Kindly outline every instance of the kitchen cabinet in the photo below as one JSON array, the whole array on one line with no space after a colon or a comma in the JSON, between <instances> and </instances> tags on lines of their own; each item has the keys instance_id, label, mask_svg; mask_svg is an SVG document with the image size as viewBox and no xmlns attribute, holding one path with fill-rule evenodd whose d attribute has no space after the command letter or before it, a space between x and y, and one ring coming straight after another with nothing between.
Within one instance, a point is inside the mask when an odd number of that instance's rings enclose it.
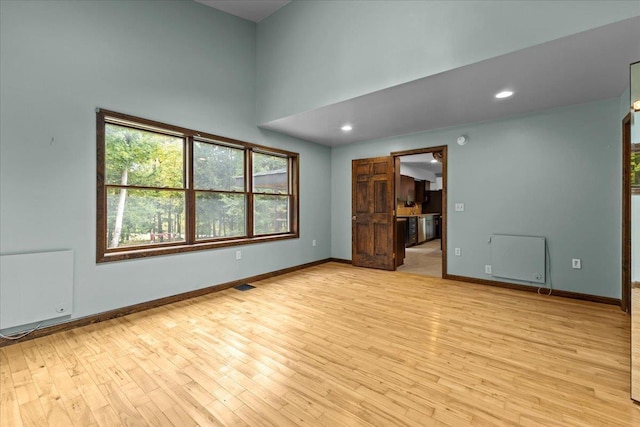
<instances>
[{"instance_id":1,"label":"kitchen cabinet","mask_svg":"<svg viewBox=\"0 0 640 427\"><path fill-rule=\"evenodd\" d=\"M404 259L406 255L405 247L405 243L407 231L407 218L398 218L396 224L396 246L395 250L396 256L396 267L404 263Z\"/></svg>"},{"instance_id":2,"label":"kitchen cabinet","mask_svg":"<svg viewBox=\"0 0 640 427\"><path fill-rule=\"evenodd\" d=\"M415 199L416 203L421 203L424 201L425 189L425 181L420 181L416 180L414 185L415 187Z\"/></svg>"},{"instance_id":3,"label":"kitchen cabinet","mask_svg":"<svg viewBox=\"0 0 640 427\"><path fill-rule=\"evenodd\" d=\"M399 201L410 202L415 202L415 180L411 177L405 175L401 175L400 188L397 196Z\"/></svg>"},{"instance_id":4,"label":"kitchen cabinet","mask_svg":"<svg viewBox=\"0 0 640 427\"><path fill-rule=\"evenodd\" d=\"M422 205L422 213L428 214L435 213L442 214L442 190L436 191L425 191L425 199Z\"/></svg>"},{"instance_id":5,"label":"kitchen cabinet","mask_svg":"<svg viewBox=\"0 0 640 427\"><path fill-rule=\"evenodd\" d=\"M408 247L423 243L434 239L439 238L439 234L438 225L440 216L432 214L424 214L420 215L415 215L398 217L398 221L402 220L406 220L405 243L406 247Z\"/></svg>"},{"instance_id":6,"label":"kitchen cabinet","mask_svg":"<svg viewBox=\"0 0 640 427\"><path fill-rule=\"evenodd\" d=\"M405 244L406 244L406 247L413 246L417 244L417 217L413 216L407 218L407 231L406 236L407 236Z\"/></svg>"}]
</instances>

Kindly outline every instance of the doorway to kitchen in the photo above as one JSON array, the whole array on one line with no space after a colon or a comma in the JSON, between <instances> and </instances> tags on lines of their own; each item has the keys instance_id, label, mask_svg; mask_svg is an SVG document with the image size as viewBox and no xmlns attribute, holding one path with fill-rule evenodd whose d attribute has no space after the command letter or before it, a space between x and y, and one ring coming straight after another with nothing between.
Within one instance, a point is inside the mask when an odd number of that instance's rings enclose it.
<instances>
[{"instance_id":1,"label":"doorway to kitchen","mask_svg":"<svg viewBox=\"0 0 640 427\"><path fill-rule=\"evenodd\" d=\"M428 148L390 153L400 161L400 168L395 171L397 237L404 236L404 254L397 255L397 271L442 278L446 271L446 165L447 153L446 146Z\"/></svg>"}]
</instances>

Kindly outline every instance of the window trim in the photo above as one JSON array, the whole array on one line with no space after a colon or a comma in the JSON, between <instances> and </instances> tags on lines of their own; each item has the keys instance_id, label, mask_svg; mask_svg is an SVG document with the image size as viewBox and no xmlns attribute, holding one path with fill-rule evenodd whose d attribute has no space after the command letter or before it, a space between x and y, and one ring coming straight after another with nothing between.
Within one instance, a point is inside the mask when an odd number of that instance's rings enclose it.
<instances>
[{"instance_id":1,"label":"window trim","mask_svg":"<svg viewBox=\"0 0 640 427\"><path fill-rule=\"evenodd\" d=\"M218 248L299 238L299 154L285 150L246 142L125 114L98 108L96 112L97 170L96 183L96 262L99 263L212 249ZM142 245L107 249L107 198L105 125L111 123L164 134L184 138L184 189L179 191L185 191L185 229L186 241L147 245ZM195 195L193 167L192 166L194 141L199 139L206 142L238 147L245 150L245 191L237 194L244 194L246 198L246 228L247 236L237 237L225 237L208 240L197 240L195 226ZM253 201L254 194L253 189L253 179L252 156L254 152L283 156L288 159L288 173L290 184L289 222L290 232L254 236L253 229L254 216Z\"/></svg>"},{"instance_id":2,"label":"window trim","mask_svg":"<svg viewBox=\"0 0 640 427\"><path fill-rule=\"evenodd\" d=\"M628 160L630 163L631 159L631 156L635 153L640 153L640 143L630 143L631 147ZM633 194L640 194L640 183L634 185L630 178L630 182L631 192Z\"/></svg>"}]
</instances>

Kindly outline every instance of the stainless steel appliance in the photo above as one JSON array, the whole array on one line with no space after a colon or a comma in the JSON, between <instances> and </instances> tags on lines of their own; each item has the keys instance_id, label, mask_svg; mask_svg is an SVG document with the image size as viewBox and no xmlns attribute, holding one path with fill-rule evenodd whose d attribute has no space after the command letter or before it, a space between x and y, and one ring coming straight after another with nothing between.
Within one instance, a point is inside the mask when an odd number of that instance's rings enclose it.
<instances>
[{"instance_id":1,"label":"stainless steel appliance","mask_svg":"<svg viewBox=\"0 0 640 427\"><path fill-rule=\"evenodd\" d=\"M427 223L428 219L426 216L419 216L421 217L417 217L417 244L419 244L425 242L428 238L428 232L429 228Z\"/></svg>"}]
</instances>

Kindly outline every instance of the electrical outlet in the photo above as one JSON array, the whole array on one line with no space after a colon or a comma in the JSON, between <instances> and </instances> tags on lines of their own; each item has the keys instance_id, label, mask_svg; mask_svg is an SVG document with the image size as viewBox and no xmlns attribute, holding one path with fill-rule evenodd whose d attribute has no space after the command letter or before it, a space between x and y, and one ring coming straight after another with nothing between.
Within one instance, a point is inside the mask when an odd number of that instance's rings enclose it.
<instances>
[{"instance_id":1,"label":"electrical outlet","mask_svg":"<svg viewBox=\"0 0 640 427\"><path fill-rule=\"evenodd\" d=\"M465 210L464 203L455 203L455 211L458 212L463 212Z\"/></svg>"},{"instance_id":2,"label":"electrical outlet","mask_svg":"<svg viewBox=\"0 0 640 427\"><path fill-rule=\"evenodd\" d=\"M575 269L581 269L581 259L572 259L572 268Z\"/></svg>"},{"instance_id":3,"label":"electrical outlet","mask_svg":"<svg viewBox=\"0 0 640 427\"><path fill-rule=\"evenodd\" d=\"M485 265L485 273L488 274L492 274L492 266L490 265Z\"/></svg>"},{"instance_id":4,"label":"electrical outlet","mask_svg":"<svg viewBox=\"0 0 640 427\"><path fill-rule=\"evenodd\" d=\"M455 248L455 255L457 256L461 256L461 249L459 248Z\"/></svg>"},{"instance_id":5,"label":"electrical outlet","mask_svg":"<svg viewBox=\"0 0 640 427\"><path fill-rule=\"evenodd\" d=\"M242 257L241 251L239 250L237 251L236 252L236 260L240 260Z\"/></svg>"},{"instance_id":6,"label":"electrical outlet","mask_svg":"<svg viewBox=\"0 0 640 427\"><path fill-rule=\"evenodd\" d=\"M316 245L316 240L314 240L316 239L312 240L312 246L315 247Z\"/></svg>"}]
</instances>

